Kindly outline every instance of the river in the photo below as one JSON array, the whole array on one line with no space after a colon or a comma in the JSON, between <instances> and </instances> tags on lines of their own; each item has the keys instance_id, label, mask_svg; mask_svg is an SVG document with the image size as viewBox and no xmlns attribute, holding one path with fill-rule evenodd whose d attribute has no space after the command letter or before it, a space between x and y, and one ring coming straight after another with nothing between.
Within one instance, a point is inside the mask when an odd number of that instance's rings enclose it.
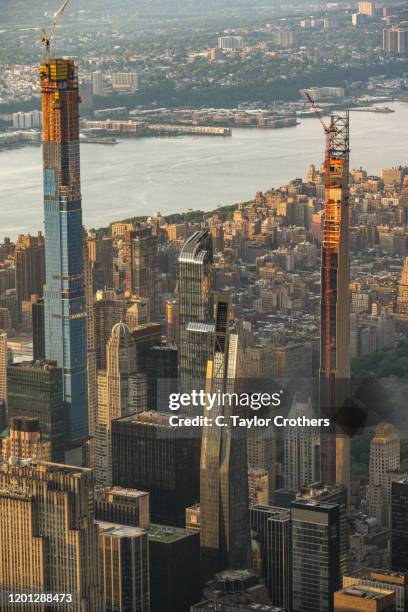
<instances>
[{"instance_id":1,"label":"river","mask_svg":"<svg viewBox=\"0 0 408 612\"><path fill-rule=\"evenodd\" d=\"M324 155L324 140L321 127L316 118L306 118L296 127L274 130L234 128L231 137L194 137L127 139L114 146L84 143L81 147L81 165L84 223L88 228L105 226L111 221L160 211L163 215L193 209L212 210L218 206L248 200L258 191L281 185L296 177L305 177L309 163L320 164ZM27 147L0 152L0 237L9 236L14 239L19 233L36 232L43 226L41 147ZM351 112L351 167L362 166L373 174L379 174L381 167L408 165L408 104L400 102L389 105L397 112L390 114L379 114L360 112Z\"/></svg>"}]
</instances>

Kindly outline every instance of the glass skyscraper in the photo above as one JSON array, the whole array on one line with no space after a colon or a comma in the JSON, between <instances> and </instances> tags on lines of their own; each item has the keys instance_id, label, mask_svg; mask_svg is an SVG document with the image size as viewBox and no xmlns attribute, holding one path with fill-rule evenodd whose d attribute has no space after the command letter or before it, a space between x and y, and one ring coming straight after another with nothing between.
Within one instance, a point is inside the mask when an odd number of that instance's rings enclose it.
<instances>
[{"instance_id":1,"label":"glass skyscraper","mask_svg":"<svg viewBox=\"0 0 408 612\"><path fill-rule=\"evenodd\" d=\"M179 349L179 375L182 389L187 390L192 388L203 389L205 385L205 381L207 362L210 357L213 346L214 330L214 306L213 255L211 234L206 230L196 232L187 240L182 249L178 261L179 285L179 332L180 336Z\"/></svg>"},{"instance_id":2,"label":"glass skyscraper","mask_svg":"<svg viewBox=\"0 0 408 612\"><path fill-rule=\"evenodd\" d=\"M82 220L80 180L79 129L79 97L77 69L73 59L50 59L42 63L40 69L43 117L44 212L45 218L46 285L44 295L45 346L47 359L54 360L63 368L66 433L66 439L71 442L85 438L88 432L87 383L87 355L86 311L82 238Z\"/></svg>"}]
</instances>

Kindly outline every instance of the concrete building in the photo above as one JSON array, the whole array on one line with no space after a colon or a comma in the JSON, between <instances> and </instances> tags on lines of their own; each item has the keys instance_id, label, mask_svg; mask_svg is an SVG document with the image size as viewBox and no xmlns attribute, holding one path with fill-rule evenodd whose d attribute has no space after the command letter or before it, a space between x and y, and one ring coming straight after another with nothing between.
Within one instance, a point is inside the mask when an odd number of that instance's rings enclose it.
<instances>
[{"instance_id":1,"label":"concrete building","mask_svg":"<svg viewBox=\"0 0 408 612\"><path fill-rule=\"evenodd\" d=\"M398 320L404 323L408 323L408 257L406 257L404 261L403 268L399 285L397 300L397 316Z\"/></svg>"},{"instance_id":2,"label":"concrete building","mask_svg":"<svg viewBox=\"0 0 408 612\"><path fill-rule=\"evenodd\" d=\"M3 464L14 458L21 459L33 459L41 461L51 461L51 441L42 439L39 424L39 419L31 417L12 417L11 422L9 436L2 439L2 456Z\"/></svg>"},{"instance_id":3,"label":"concrete building","mask_svg":"<svg viewBox=\"0 0 408 612\"><path fill-rule=\"evenodd\" d=\"M358 2L358 11L360 14L364 14L370 17L373 17L375 13L375 4L374 2L369 0L370 1L364 1Z\"/></svg>"},{"instance_id":4,"label":"concrete building","mask_svg":"<svg viewBox=\"0 0 408 612\"><path fill-rule=\"evenodd\" d=\"M381 611L392 612L396 610L395 604L396 604L395 592L391 590L379 589L363 586L350 586L337 591L334 595L334 610L339 612L342 611L346 612L370 611L377 612Z\"/></svg>"},{"instance_id":5,"label":"concrete building","mask_svg":"<svg viewBox=\"0 0 408 612\"><path fill-rule=\"evenodd\" d=\"M17 240L14 255L16 274L16 286L17 300L19 305L20 317L21 315L22 301L31 301L32 295L42 296L43 292L43 286L45 282L45 255L44 240L41 234L37 237L33 237L29 235L20 235Z\"/></svg>"},{"instance_id":6,"label":"concrete building","mask_svg":"<svg viewBox=\"0 0 408 612\"><path fill-rule=\"evenodd\" d=\"M408 604L408 573L399 572L395 572L391 570L384 569L374 570L375 569L362 568L349 575L343 575L343 587L347 587L355 585L377 589L392 590L396 593L396 606L395 608L397 612L405 612Z\"/></svg>"},{"instance_id":7,"label":"concrete building","mask_svg":"<svg viewBox=\"0 0 408 612\"><path fill-rule=\"evenodd\" d=\"M144 528L148 527L150 523L150 498L149 493L132 489L127 489L120 487L109 487L107 488L97 488L95 491L95 518L100 521Z\"/></svg>"},{"instance_id":8,"label":"concrete building","mask_svg":"<svg viewBox=\"0 0 408 612\"><path fill-rule=\"evenodd\" d=\"M224 51L230 52L233 51L241 51L244 46L244 42L242 36L224 36L218 38L218 47Z\"/></svg>"},{"instance_id":9,"label":"concrete building","mask_svg":"<svg viewBox=\"0 0 408 612\"><path fill-rule=\"evenodd\" d=\"M98 486L112 486L112 460L111 433L112 421L134 412L130 403L130 377L136 373L136 347L128 327L123 323L118 323L113 327L106 351L106 359L107 367L106 372L98 372L98 408L95 441L95 470L96 482Z\"/></svg>"},{"instance_id":10,"label":"concrete building","mask_svg":"<svg viewBox=\"0 0 408 612\"><path fill-rule=\"evenodd\" d=\"M408 28L404 27L391 27L383 30L383 50L387 53L394 55L408 56Z\"/></svg>"},{"instance_id":11,"label":"concrete building","mask_svg":"<svg viewBox=\"0 0 408 612\"><path fill-rule=\"evenodd\" d=\"M398 472L400 468L400 442L394 428L391 424L383 423L376 427L375 434L370 444L369 475L369 482L367 492L368 514L376 518L379 524L385 527L389 526L390 502L390 485L387 479L387 475L391 475Z\"/></svg>"},{"instance_id":12,"label":"concrete building","mask_svg":"<svg viewBox=\"0 0 408 612\"><path fill-rule=\"evenodd\" d=\"M4 464L0 473L0 511L3 519L0 530L0 555L1 561L0 588L16 591L67 593L72 594L72 606L61 605L61 610L69 607L86 612L102 612L103 606L98 573L98 535L93 513L93 486L91 470L64 465L22 461ZM6 606L5 610L15 608Z\"/></svg>"},{"instance_id":13,"label":"concrete building","mask_svg":"<svg viewBox=\"0 0 408 612\"><path fill-rule=\"evenodd\" d=\"M8 388L7 381L8 352L7 341L7 333L0 330L0 402L2 402L6 405L8 396L7 389Z\"/></svg>"},{"instance_id":14,"label":"concrete building","mask_svg":"<svg viewBox=\"0 0 408 612\"><path fill-rule=\"evenodd\" d=\"M320 433L318 428L310 427L286 427L283 432L284 440L284 452L283 473L285 488L292 491L297 492L306 484L314 482L319 479L320 469ZM288 418L296 418L305 416L309 418L314 418L311 400L307 402L302 402L295 396Z\"/></svg>"},{"instance_id":15,"label":"concrete building","mask_svg":"<svg viewBox=\"0 0 408 612\"><path fill-rule=\"evenodd\" d=\"M122 295L111 289L111 290L96 291L96 299L93 307L95 323L95 345L97 370L106 370L106 348L114 325L125 320L127 307L127 302Z\"/></svg>"},{"instance_id":16,"label":"concrete building","mask_svg":"<svg viewBox=\"0 0 408 612\"><path fill-rule=\"evenodd\" d=\"M157 270L157 237L153 235L152 228L148 227L140 228L125 232L124 243L126 270L126 289L130 295L134 295L143 298L148 298L150 306L150 315L153 321L156 320L158 303Z\"/></svg>"},{"instance_id":17,"label":"concrete building","mask_svg":"<svg viewBox=\"0 0 408 612\"><path fill-rule=\"evenodd\" d=\"M101 71L96 71L91 74L92 83L92 89L93 95L98 96L102 96L104 92L103 75Z\"/></svg>"},{"instance_id":18,"label":"concrete building","mask_svg":"<svg viewBox=\"0 0 408 612\"><path fill-rule=\"evenodd\" d=\"M133 92L138 89L138 74L134 72L121 72L117 73L112 73L112 86L114 90L126 91Z\"/></svg>"}]
</instances>

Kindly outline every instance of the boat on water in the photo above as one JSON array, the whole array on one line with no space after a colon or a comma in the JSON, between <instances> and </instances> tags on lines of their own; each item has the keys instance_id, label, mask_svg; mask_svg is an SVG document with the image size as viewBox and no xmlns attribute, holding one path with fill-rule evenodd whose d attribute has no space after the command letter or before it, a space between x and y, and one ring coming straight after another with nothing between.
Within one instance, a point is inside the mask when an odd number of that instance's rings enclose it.
<instances>
[{"instance_id":1,"label":"boat on water","mask_svg":"<svg viewBox=\"0 0 408 612\"><path fill-rule=\"evenodd\" d=\"M374 107L373 112L378 113L385 113L383 114L394 113L395 111L395 110L388 107Z\"/></svg>"}]
</instances>

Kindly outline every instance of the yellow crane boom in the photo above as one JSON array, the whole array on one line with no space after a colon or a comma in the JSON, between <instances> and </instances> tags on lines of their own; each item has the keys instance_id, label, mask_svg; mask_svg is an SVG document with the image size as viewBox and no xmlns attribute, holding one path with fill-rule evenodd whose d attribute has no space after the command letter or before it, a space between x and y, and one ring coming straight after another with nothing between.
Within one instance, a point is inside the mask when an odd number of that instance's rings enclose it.
<instances>
[{"instance_id":1,"label":"yellow crane boom","mask_svg":"<svg viewBox=\"0 0 408 612\"><path fill-rule=\"evenodd\" d=\"M59 22L70 0L65 0L61 6L56 13L54 17L54 21L51 29L48 34L42 29L42 34L41 41L45 48L45 52L46 60L49 60L50 54L50 47L51 41L53 37Z\"/></svg>"}]
</instances>

